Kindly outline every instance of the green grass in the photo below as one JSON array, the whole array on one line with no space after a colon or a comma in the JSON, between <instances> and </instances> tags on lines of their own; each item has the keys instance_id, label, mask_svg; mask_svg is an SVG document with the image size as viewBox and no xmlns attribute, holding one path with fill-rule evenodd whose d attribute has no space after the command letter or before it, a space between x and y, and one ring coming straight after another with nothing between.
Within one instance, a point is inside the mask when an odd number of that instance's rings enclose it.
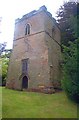
<instances>
[{"instance_id":1,"label":"green grass","mask_svg":"<svg viewBox=\"0 0 79 120\"><path fill-rule=\"evenodd\" d=\"M2 92L3 98L2 103L3 101L2 108L3 106L2 113L3 118L76 118L77 116L77 105L71 101L67 98L64 92L56 93L51 95L49 94L38 93L28 92L17 91L4 88L3 88Z\"/></svg>"}]
</instances>

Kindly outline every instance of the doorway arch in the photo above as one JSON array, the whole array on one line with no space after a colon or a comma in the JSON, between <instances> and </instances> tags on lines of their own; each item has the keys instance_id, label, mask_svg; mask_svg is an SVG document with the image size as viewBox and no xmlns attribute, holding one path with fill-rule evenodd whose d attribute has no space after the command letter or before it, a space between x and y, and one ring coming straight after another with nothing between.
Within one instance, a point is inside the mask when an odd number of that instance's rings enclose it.
<instances>
[{"instance_id":1,"label":"doorway arch","mask_svg":"<svg viewBox=\"0 0 79 120\"><path fill-rule=\"evenodd\" d=\"M22 79L22 89L27 89L28 87L28 77L26 76L25 75Z\"/></svg>"}]
</instances>

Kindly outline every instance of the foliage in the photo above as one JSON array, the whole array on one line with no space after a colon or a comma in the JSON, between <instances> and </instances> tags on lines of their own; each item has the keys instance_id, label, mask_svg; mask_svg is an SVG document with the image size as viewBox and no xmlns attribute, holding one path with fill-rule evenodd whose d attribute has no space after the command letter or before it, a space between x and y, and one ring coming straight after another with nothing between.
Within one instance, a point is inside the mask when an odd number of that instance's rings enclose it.
<instances>
[{"instance_id":1,"label":"foliage","mask_svg":"<svg viewBox=\"0 0 79 120\"><path fill-rule=\"evenodd\" d=\"M60 28L61 32L61 40L62 44L67 45L65 46L69 46L68 42L71 41L73 42L76 38L76 36L74 36L74 32L73 34L74 28L73 29L72 24L74 26L74 23L76 25L76 23L74 19L72 18L76 18L79 13L77 13L77 7L79 10L79 3L75 2L65 2L63 6L62 5L60 9L59 7L59 11L57 13L57 18L58 24ZM72 20L73 24L71 22ZM76 27L78 26L75 26Z\"/></svg>"},{"instance_id":2,"label":"foliage","mask_svg":"<svg viewBox=\"0 0 79 120\"><path fill-rule=\"evenodd\" d=\"M62 67L63 74L62 85L64 89L69 97L70 98L77 102L79 102L79 83L77 75L78 71L78 66L77 68L79 58L78 57L78 53L77 53L79 41L79 26L77 25L79 22L79 3L77 2L67 2L62 6L61 7L58 12L58 23L61 30L61 38L63 51L62 49L63 58L63 62Z\"/></svg>"},{"instance_id":3,"label":"foliage","mask_svg":"<svg viewBox=\"0 0 79 120\"><path fill-rule=\"evenodd\" d=\"M6 83L7 72L9 60L11 52L11 49L6 49L5 46L6 48L6 43L0 43L0 79L1 77L0 81L0 85L4 86Z\"/></svg>"},{"instance_id":4,"label":"foliage","mask_svg":"<svg viewBox=\"0 0 79 120\"><path fill-rule=\"evenodd\" d=\"M6 82L7 72L9 59L7 58L3 58L1 59L2 61L2 86L5 86Z\"/></svg>"},{"instance_id":5,"label":"foliage","mask_svg":"<svg viewBox=\"0 0 79 120\"><path fill-rule=\"evenodd\" d=\"M64 46L63 44L63 49L64 47L63 52L63 66L62 64L63 72L63 78L62 83L63 87L67 94L70 98L77 102L79 102L79 82L77 76L77 42L79 42L79 39L78 39L73 42L69 42L70 46L71 47Z\"/></svg>"},{"instance_id":6,"label":"foliage","mask_svg":"<svg viewBox=\"0 0 79 120\"><path fill-rule=\"evenodd\" d=\"M6 44L6 43L5 41L4 43L0 43L0 58L2 54L5 50Z\"/></svg>"},{"instance_id":7,"label":"foliage","mask_svg":"<svg viewBox=\"0 0 79 120\"><path fill-rule=\"evenodd\" d=\"M4 87L2 88L3 94L3 106L2 113L3 118L77 118L77 105L68 99L64 92L61 92L54 94L49 95L49 94L38 93L22 91L16 91L8 89L5 89ZM16 114L13 114L14 113Z\"/></svg>"}]
</instances>

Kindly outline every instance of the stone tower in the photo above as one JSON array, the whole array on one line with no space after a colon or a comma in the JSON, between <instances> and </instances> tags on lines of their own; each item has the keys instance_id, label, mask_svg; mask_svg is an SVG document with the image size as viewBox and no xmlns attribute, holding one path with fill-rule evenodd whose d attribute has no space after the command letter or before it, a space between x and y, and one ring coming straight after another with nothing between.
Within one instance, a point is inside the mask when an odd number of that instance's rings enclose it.
<instances>
[{"instance_id":1,"label":"stone tower","mask_svg":"<svg viewBox=\"0 0 79 120\"><path fill-rule=\"evenodd\" d=\"M38 88L41 86L46 87L51 86L55 87L53 88L59 87L60 83L60 67L59 65L61 56L60 37L60 31L58 27L57 26L55 19L53 18L52 17L51 13L48 12L45 6L41 6L39 10L35 10L25 15L20 19L18 18L15 22L15 28L13 44L13 50L11 55L8 69L8 73L6 86L9 88L16 89L20 90L30 88Z\"/></svg>"}]
</instances>

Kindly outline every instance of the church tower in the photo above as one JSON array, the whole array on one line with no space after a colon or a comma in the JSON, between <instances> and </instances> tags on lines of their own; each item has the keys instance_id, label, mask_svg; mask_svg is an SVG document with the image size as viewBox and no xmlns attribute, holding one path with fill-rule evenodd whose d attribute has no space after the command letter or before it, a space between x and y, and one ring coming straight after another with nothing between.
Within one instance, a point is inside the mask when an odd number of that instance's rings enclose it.
<instances>
[{"instance_id":1,"label":"church tower","mask_svg":"<svg viewBox=\"0 0 79 120\"><path fill-rule=\"evenodd\" d=\"M20 90L30 88L38 88L41 86L45 87L52 86L55 88L59 87L60 85L60 68L59 64L61 59L61 55L60 38L60 32L59 28L58 28L55 20L52 16L51 13L48 12L45 6L41 6L39 10L35 10L25 15L20 19L16 19L15 23L15 27L13 45L13 50L10 59L8 70L7 81L6 86L9 88L16 89Z\"/></svg>"}]
</instances>

